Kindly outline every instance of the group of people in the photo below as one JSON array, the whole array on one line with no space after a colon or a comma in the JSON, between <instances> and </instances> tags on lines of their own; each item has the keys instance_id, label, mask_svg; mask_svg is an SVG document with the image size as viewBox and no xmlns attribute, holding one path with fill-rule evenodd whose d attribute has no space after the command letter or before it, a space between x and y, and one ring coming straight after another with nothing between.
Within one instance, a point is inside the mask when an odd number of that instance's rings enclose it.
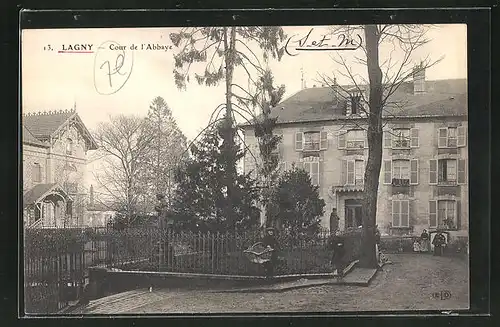
<instances>
[{"instance_id":1,"label":"group of people","mask_svg":"<svg viewBox=\"0 0 500 327\"><path fill-rule=\"evenodd\" d=\"M421 235L419 240L414 240L413 248L415 252L422 252L426 253L429 252L430 244L430 236L428 232L424 229ZM433 254L436 256L442 256L445 247L447 242L446 238L442 232L438 231L435 235L432 241L433 249Z\"/></svg>"},{"instance_id":2,"label":"group of people","mask_svg":"<svg viewBox=\"0 0 500 327\"><path fill-rule=\"evenodd\" d=\"M333 210L330 216L330 229L333 236L330 240L329 244L329 249L332 250L331 264L333 264L334 274L342 279L344 267L345 241L342 236L338 234L340 218L336 215L336 210ZM271 259L263 265L267 276L272 276L274 273L274 269L277 264L279 259L278 254L279 249L278 242L275 235L275 229L271 227L266 229L266 233L262 241L262 242L267 248L272 249ZM429 252L430 242L430 235L424 228L419 240L416 240L414 244L414 250L418 252ZM445 247L447 242L446 238L442 232L438 231L432 240L432 244L434 247L434 255L441 256ZM380 248L381 235L377 225L375 228L375 241L377 262L380 264L387 260L386 259Z\"/></svg>"}]
</instances>

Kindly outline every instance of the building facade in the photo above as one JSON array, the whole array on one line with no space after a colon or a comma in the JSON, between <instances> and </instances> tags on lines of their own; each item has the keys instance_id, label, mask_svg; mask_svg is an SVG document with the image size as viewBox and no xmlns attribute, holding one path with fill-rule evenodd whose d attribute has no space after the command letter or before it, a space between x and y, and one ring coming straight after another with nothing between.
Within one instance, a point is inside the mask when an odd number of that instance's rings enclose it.
<instances>
[{"instance_id":1,"label":"building facade","mask_svg":"<svg viewBox=\"0 0 500 327\"><path fill-rule=\"evenodd\" d=\"M468 230L468 193L467 170L468 151L467 136L467 80L425 81L425 72L416 74L414 81L401 85L397 92L390 96L388 103L398 103L393 107L387 106L384 113L382 165L380 175L377 205L377 223L382 233L394 235L420 234L424 228L430 231L438 229L450 231L450 235L465 236ZM366 120L368 95L365 87L355 87L332 85L301 90L272 109L272 115L278 118L275 133L282 136L282 141L276 154L281 162L279 170L289 169L294 165L309 172L312 183L318 186L320 195L326 202L325 213L322 219L322 226L329 229L329 215L335 208L340 219L340 228L359 227L362 223L361 213L365 166L368 157L367 126ZM244 159L245 172L255 172L258 165L258 144L251 125L244 126L245 142L249 149Z\"/></svg>"},{"instance_id":2,"label":"building facade","mask_svg":"<svg viewBox=\"0 0 500 327\"><path fill-rule=\"evenodd\" d=\"M97 150L97 144L74 109L67 111L50 111L23 115L22 120L23 131L22 136L23 184L23 222L25 227L71 227L84 225L85 210L88 198L84 183L88 150Z\"/></svg>"}]
</instances>

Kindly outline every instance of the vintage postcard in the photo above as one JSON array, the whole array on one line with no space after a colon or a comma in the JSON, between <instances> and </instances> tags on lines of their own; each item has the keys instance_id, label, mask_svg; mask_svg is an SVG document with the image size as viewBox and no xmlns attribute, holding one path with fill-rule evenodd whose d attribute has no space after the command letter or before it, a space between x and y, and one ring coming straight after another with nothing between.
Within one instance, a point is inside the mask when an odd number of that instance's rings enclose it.
<instances>
[{"instance_id":1,"label":"vintage postcard","mask_svg":"<svg viewBox=\"0 0 500 327\"><path fill-rule=\"evenodd\" d=\"M440 24L434 25L235 26L223 27L24 29L21 36L22 110L22 219L24 239L24 310L27 316L41 314L137 314L343 312L425 310L455 311L469 309L469 222L467 64L467 24Z\"/></svg>"}]
</instances>

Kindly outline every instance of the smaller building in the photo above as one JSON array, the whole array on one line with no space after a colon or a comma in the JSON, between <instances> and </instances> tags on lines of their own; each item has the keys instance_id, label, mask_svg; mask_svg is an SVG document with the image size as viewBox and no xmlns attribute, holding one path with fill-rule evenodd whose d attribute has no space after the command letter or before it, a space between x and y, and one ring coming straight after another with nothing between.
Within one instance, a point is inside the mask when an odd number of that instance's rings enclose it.
<instances>
[{"instance_id":1,"label":"smaller building","mask_svg":"<svg viewBox=\"0 0 500 327\"><path fill-rule=\"evenodd\" d=\"M42 227L61 228L80 226L84 226L85 208L87 196L84 184L88 150L97 150L97 144L75 110L61 110L30 113L22 116L23 210L23 223L26 228L38 228Z\"/></svg>"},{"instance_id":2,"label":"smaller building","mask_svg":"<svg viewBox=\"0 0 500 327\"><path fill-rule=\"evenodd\" d=\"M112 205L106 204L95 199L93 185L90 186L89 202L86 209L86 215L85 220L88 227L106 227L111 222L116 213Z\"/></svg>"}]
</instances>

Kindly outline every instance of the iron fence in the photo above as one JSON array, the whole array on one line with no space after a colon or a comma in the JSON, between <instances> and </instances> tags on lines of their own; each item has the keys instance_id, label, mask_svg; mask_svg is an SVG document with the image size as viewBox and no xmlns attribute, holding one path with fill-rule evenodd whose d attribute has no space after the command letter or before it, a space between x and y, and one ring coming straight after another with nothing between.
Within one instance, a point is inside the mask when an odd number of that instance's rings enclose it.
<instances>
[{"instance_id":1,"label":"iron fence","mask_svg":"<svg viewBox=\"0 0 500 327\"><path fill-rule=\"evenodd\" d=\"M260 231L216 233L207 233L177 232L169 231L161 232L154 228L139 228L109 232L106 242L100 244L107 247L107 266L127 270L167 271L171 272L237 275L258 275L263 274L262 266L251 262L245 255L243 251L263 239ZM322 231L312 234L284 232L276 236L279 244L277 274L298 274L331 272L330 260L331 256L331 249L327 247L330 236L329 231ZM345 260L351 262L359 257L361 242L359 233L348 232L344 235L346 242L346 253Z\"/></svg>"},{"instance_id":2,"label":"iron fence","mask_svg":"<svg viewBox=\"0 0 500 327\"><path fill-rule=\"evenodd\" d=\"M251 262L242 252L263 239L262 231L204 233L161 231L155 227L141 227L118 230L104 227L94 227L85 229L31 230L25 231L24 266L24 297L25 313L32 314L57 312L81 296L87 277L89 267L100 266L125 270L134 270L233 275L260 275L264 273L262 266ZM330 236L327 230L312 234L285 232L278 233L278 264L275 270L275 274L306 274L331 272L330 259L332 250L328 247ZM344 236L346 249L345 262L351 262L359 257L361 242L360 233L347 232Z\"/></svg>"}]
</instances>

